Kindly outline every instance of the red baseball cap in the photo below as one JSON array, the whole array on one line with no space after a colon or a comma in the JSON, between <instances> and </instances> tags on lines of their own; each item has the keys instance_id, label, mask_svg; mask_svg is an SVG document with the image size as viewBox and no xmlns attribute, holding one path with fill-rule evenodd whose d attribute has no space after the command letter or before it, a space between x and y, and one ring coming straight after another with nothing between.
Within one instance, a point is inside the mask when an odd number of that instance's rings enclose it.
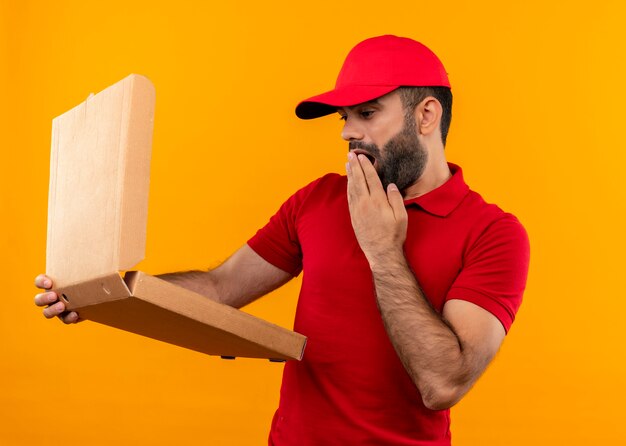
<instances>
[{"instance_id":1,"label":"red baseball cap","mask_svg":"<svg viewBox=\"0 0 626 446\"><path fill-rule=\"evenodd\" d=\"M351 50L345 60L333 90L307 99L299 103L296 108L296 115L302 119L312 119L334 113L337 107L352 106L378 98L402 86L441 86L450 88L450 83L443 64L433 52L424 45L412 39L390 35L384 35L362 41Z\"/></svg>"}]
</instances>

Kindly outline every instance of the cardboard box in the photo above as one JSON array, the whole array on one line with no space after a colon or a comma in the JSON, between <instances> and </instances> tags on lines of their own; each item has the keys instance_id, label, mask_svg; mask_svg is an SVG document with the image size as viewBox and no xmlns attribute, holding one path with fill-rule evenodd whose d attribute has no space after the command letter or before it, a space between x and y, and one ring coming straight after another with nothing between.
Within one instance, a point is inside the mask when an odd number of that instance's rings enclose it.
<instances>
[{"instance_id":1,"label":"cardboard box","mask_svg":"<svg viewBox=\"0 0 626 446\"><path fill-rule=\"evenodd\" d=\"M303 336L142 272L132 271L122 276L122 272L133 267L145 257L145 250L149 178L155 95L154 88L147 78L137 75L130 75L53 120L46 273L53 279L56 291L69 310L77 311L83 318L208 354L230 358L235 357L267 358L278 361L302 358L306 340Z\"/></svg>"}]
</instances>

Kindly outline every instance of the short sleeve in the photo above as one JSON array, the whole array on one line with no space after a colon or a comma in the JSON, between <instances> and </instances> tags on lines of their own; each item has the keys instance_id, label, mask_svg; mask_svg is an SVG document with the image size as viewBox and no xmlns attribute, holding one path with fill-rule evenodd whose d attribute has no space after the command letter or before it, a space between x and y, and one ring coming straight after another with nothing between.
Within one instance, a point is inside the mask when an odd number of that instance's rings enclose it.
<instances>
[{"instance_id":1,"label":"short sleeve","mask_svg":"<svg viewBox=\"0 0 626 446\"><path fill-rule=\"evenodd\" d=\"M298 217L307 198L321 180L319 178L298 191L289 198L270 219L268 223L257 232L247 243L253 250L271 264L297 277L302 269L302 252L297 230L297 223Z\"/></svg>"},{"instance_id":2,"label":"short sleeve","mask_svg":"<svg viewBox=\"0 0 626 446\"><path fill-rule=\"evenodd\" d=\"M521 303L527 279L530 249L527 233L519 221L510 214L506 214L488 226L464 255L463 266L447 295L446 300L458 299L471 302L494 314L500 321L508 333Z\"/></svg>"}]
</instances>

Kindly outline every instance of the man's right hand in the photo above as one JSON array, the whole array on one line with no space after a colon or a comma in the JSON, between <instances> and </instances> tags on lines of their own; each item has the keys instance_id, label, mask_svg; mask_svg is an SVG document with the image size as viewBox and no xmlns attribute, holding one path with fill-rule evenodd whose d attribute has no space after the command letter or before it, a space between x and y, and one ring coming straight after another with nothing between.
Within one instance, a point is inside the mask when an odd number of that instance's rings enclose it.
<instances>
[{"instance_id":1,"label":"man's right hand","mask_svg":"<svg viewBox=\"0 0 626 446\"><path fill-rule=\"evenodd\" d=\"M57 317L66 324L70 324L78 322L81 320L79 316L76 312L67 312L65 308L65 304L60 300L55 292L51 290L53 285L51 280L47 275L40 274L35 279L35 286L46 291L36 295L34 301L38 307L45 307L43 310L43 315L48 319Z\"/></svg>"}]
</instances>

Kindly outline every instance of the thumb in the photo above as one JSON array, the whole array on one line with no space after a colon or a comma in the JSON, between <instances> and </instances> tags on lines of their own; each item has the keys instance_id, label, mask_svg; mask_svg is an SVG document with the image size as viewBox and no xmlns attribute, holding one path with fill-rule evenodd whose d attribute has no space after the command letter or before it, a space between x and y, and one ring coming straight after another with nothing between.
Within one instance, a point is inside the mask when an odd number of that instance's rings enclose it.
<instances>
[{"instance_id":1,"label":"thumb","mask_svg":"<svg viewBox=\"0 0 626 446\"><path fill-rule=\"evenodd\" d=\"M387 186L387 195L388 201L393 211L396 221L404 221L407 219L407 215L405 207L403 198L398 188L395 184L392 183Z\"/></svg>"}]
</instances>

